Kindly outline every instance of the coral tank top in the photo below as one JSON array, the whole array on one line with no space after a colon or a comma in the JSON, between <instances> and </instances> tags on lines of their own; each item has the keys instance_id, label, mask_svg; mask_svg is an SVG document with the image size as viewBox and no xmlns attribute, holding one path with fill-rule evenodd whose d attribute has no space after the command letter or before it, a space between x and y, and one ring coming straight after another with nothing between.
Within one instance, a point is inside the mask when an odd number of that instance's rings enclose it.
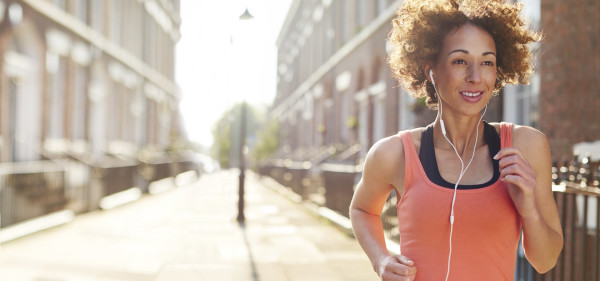
<instances>
[{"instance_id":1,"label":"coral tank top","mask_svg":"<svg viewBox=\"0 0 600 281\"><path fill-rule=\"evenodd\" d=\"M449 280L456 281L513 281L516 258L521 229L521 220L507 191L507 184L498 180L482 188L457 190L456 200L454 209L455 219L452 240L452 253ZM405 188L397 204L401 253L413 260L417 269L416 281L444 281L446 277L449 251L451 202L454 190L437 185L430 181L423 169L409 132L405 131L400 133L404 148L406 165L405 172ZM501 148L512 146L511 137L512 123L501 123Z\"/></svg>"}]
</instances>

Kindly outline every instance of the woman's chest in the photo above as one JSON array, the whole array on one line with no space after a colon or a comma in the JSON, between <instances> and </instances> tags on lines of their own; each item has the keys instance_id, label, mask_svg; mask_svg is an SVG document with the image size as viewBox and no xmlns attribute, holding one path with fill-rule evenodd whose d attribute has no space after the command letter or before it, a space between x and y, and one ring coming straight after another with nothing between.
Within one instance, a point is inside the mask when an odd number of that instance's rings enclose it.
<instances>
[{"instance_id":1,"label":"woman's chest","mask_svg":"<svg viewBox=\"0 0 600 281\"><path fill-rule=\"evenodd\" d=\"M453 184L457 182L461 173L461 169L466 170L459 183L461 185L480 185L488 182L494 177L494 168L493 161L490 156L488 147L484 146L476 150L475 155L469 152L465 154L462 159L463 163L462 165L457 155L454 151L450 151L438 149L435 150L436 162L440 176L446 181ZM474 159L471 161L471 156Z\"/></svg>"}]
</instances>

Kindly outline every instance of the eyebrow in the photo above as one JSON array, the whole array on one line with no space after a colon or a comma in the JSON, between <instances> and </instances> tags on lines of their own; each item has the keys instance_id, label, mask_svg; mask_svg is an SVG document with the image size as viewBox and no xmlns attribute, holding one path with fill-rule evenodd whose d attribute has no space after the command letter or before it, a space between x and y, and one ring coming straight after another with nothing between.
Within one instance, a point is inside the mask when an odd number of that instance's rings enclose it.
<instances>
[{"instance_id":1,"label":"eyebrow","mask_svg":"<svg viewBox=\"0 0 600 281\"><path fill-rule=\"evenodd\" d=\"M448 53L448 55L449 55L456 52L461 52L467 54L469 54L469 52L465 50L461 49L458 49L454 50ZM496 54L493 52L490 51L482 53L482 56L491 55L495 56L496 58Z\"/></svg>"}]
</instances>

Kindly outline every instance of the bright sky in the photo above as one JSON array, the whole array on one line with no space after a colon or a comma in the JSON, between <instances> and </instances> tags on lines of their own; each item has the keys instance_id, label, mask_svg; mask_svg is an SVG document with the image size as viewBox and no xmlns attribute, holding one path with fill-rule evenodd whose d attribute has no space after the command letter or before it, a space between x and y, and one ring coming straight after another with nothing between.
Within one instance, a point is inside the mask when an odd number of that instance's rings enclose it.
<instances>
[{"instance_id":1,"label":"bright sky","mask_svg":"<svg viewBox=\"0 0 600 281\"><path fill-rule=\"evenodd\" d=\"M176 55L176 80L182 91L181 110L190 140L208 146L212 144L212 128L217 119L234 104L243 100L253 104L272 104L276 89L276 70L277 58L275 42L292 0L230 0L226 1L204 0L181 0L181 12L182 22L181 29L182 37L177 46ZM247 7L254 19L240 22L239 17Z\"/></svg>"}]
</instances>

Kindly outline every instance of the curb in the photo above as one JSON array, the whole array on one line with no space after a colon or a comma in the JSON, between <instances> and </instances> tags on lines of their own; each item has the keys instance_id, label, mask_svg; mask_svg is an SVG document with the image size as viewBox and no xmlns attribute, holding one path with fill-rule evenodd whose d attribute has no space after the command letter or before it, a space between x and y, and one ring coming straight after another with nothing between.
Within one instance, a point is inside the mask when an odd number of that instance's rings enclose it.
<instances>
[{"instance_id":1,"label":"curb","mask_svg":"<svg viewBox=\"0 0 600 281\"><path fill-rule=\"evenodd\" d=\"M73 220L75 216L74 212L67 210L57 212L53 213L19 223L0 229L0 244L8 242L25 236L45 230L65 224Z\"/></svg>"},{"instance_id":2,"label":"curb","mask_svg":"<svg viewBox=\"0 0 600 281\"><path fill-rule=\"evenodd\" d=\"M262 185L268 188L289 200L303 207L316 217L324 219L349 236L354 237L354 235L350 219L329 208L320 206L314 203L303 200L301 196L293 191L289 188L280 184L270 177L257 174L255 174L258 182Z\"/></svg>"},{"instance_id":3,"label":"curb","mask_svg":"<svg viewBox=\"0 0 600 281\"><path fill-rule=\"evenodd\" d=\"M316 217L318 217L327 221L350 237L355 238L354 233L350 219L333 210L326 207L319 206L310 202L302 200L301 196L294 192L289 188L280 184L270 177L255 174L258 182L287 199L304 207ZM387 238L385 240L388 251L393 254L400 254L400 244Z\"/></svg>"}]
</instances>

